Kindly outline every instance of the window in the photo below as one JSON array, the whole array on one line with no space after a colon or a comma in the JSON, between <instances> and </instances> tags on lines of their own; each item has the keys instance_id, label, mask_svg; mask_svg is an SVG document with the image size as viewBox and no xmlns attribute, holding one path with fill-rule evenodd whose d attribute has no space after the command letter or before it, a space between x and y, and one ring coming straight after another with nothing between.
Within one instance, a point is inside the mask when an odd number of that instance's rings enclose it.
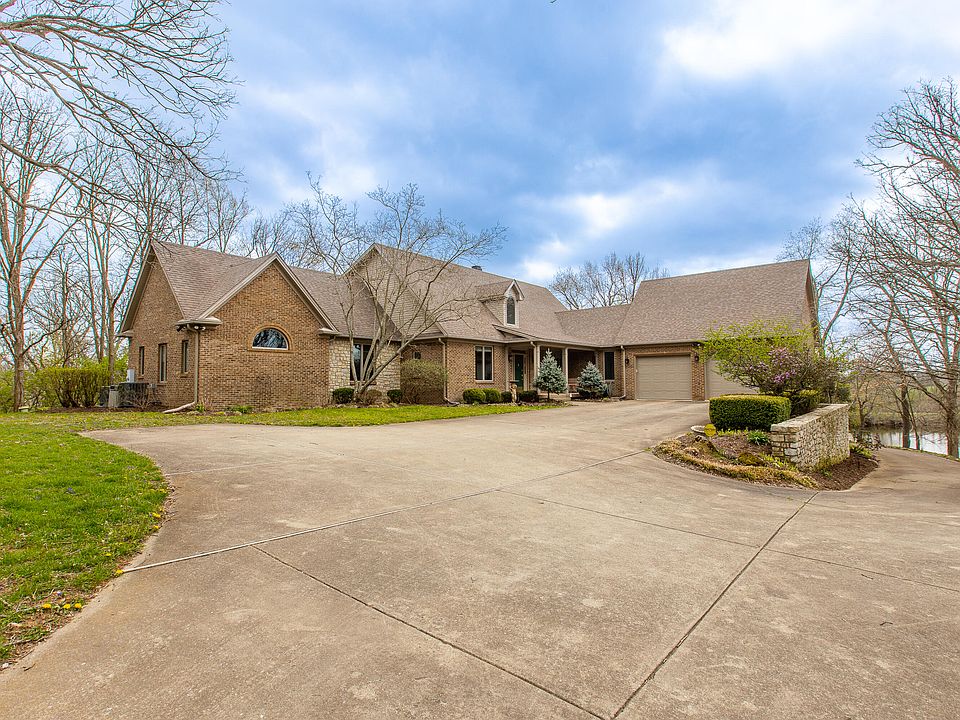
<instances>
[{"instance_id":1,"label":"window","mask_svg":"<svg viewBox=\"0 0 960 720\"><path fill-rule=\"evenodd\" d=\"M281 349L285 350L289 348L287 337L283 332L276 328L265 328L257 333L253 341L253 348L270 349Z\"/></svg>"},{"instance_id":2,"label":"window","mask_svg":"<svg viewBox=\"0 0 960 720\"><path fill-rule=\"evenodd\" d=\"M167 379L167 343L158 344L158 382L165 382Z\"/></svg>"},{"instance_id":3,"label":"window","mask_svg":"<svg viewBox=\"0 0 960 720\"><path fill-rule=\"evenodd\" d=\"M185 373L189 372L189 339L183 339L181 343L181 373Z\"/></svg>"},{"instance_id":4,"label":"window","mask_svg":"<svg viewBox=\"0 0 960 720\"><path fill-rule=\"evenodd\" d=\"M614 379L615 375L615 370L614 361L615 353L612 351L604 351L604 378L608 380Z\"/></svg>"},{"instance_id":5,"label":"window","mask_svg":"<svg viewBox=\"0 0 960 720\"><path fill-rule=\"evenodd\" d=\"M415 351L413 355L414 359L418 360L422 359L422 353L419 351Z\"/></svg>"},{"instance_id":6,"label":"window","mask_svg":"<svg viewBox=\"0 0 960 720\"><path fill-rule=\"evenodd\" d=\"M516 325L516 302L514 296L508 296L506 303L506 324L511 325Z\"/></svg>"},{"instance_id":7,"label":"window","mask_svg":"<svg viewBox=\"0 0 960 720\"><path fill-rule=\"evenodd\" d=\"M145 371L145 346L139 346L138 355L138 373L141 377Z\"/></svg>"},{"instance_id":8,"label":"window","mask_svg":"<svg viewBox=\"0 0 960 720\"><path fill-rule=\"evenodd\" d=\"M492 381L492 346L475 346L475 352L476 380L481 381Z\"/></svg>"},{"instance_id":9,"label":"window","mask_svg":"<svg viewBox=\"0 0 960 720\"><path fill-rule=\"evenodd\" d=\"M368 359L371 349L370 344L354 344L352 353L351 374L351 380L356 381L360 380L362 376L362 371L364 363Z\"/></svg>"}]
</instances>

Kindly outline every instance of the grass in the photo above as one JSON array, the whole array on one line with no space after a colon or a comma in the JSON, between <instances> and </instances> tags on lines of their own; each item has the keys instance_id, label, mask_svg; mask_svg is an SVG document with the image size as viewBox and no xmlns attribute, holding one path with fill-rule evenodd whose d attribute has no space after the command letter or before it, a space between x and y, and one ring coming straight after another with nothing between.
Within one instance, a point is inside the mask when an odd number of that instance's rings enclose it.
<instances>
[{"instance_id":1,"label":"grass","mask_svg":"<svg viewBox=\"0 0 960 720\"><path fill-rule=\"evenodd\" d=\"M140 550L145 539L160 526L167 489L159 469L148 459L112 445L80 436L78 432L119 428L221 423L315 426L365 426L538 410L538 406L478 405L474 406L407 406L376 408L335 407L270 413L174 415L146 412L47 412L0 414L0 662L14 659L63 623L134 554Z\"/></svg>"}]
</instances>

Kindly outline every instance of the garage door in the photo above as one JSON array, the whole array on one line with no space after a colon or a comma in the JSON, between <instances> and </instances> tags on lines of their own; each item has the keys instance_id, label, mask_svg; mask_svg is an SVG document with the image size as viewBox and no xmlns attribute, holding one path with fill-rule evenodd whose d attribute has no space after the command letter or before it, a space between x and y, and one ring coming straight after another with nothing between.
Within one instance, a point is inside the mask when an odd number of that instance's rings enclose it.
<instances>
[{"instance_id":1,"label":"garage door","mask_svg":"<svg viewBox=\"0 0 960 720\"><path fill-rule=\"evenodd\" d=\"M636 388L635 399L673 399L690 400L692 396L691 389L691 362L689 354L684 356L635 357Z\"/></svg>"},{"instance_id":2,"label":"garage door","mask_svg":"<svg viewBox=\"0 0 960 720\"><path fill-rule=\"evenodd\" d=\"M715 366L715 361L708 361L706 374L707 396L708 399L719 395L732 394L752 394L756 393L756 389L748 388L734 381L729 380L718 373Z\"/></svg>"}]
</instances>

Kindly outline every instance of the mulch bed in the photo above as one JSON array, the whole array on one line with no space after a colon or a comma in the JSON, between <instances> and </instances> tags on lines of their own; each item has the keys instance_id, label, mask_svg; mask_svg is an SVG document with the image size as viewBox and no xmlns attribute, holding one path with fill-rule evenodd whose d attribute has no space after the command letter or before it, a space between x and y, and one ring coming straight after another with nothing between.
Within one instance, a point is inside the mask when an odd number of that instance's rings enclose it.
<instances>
[{"instance_id":1,"label":"mulch bed","mask_svg":"<svg viewBox=\"0 0 960 720\"><path fill-rule=\"evenodd\" d=\"M799 486L821 490L844 490L850 488L879 466L878 461L852 453L847 460L823 470L803 472L791 464L770 458L771 448L768 444L750 444L747 434L718 435L711 438L703 438L691 432L677 438L663 442L655 448L655 455L670 462L713 474L759 483L786 486Z\"/></svg>"}]
</instances>

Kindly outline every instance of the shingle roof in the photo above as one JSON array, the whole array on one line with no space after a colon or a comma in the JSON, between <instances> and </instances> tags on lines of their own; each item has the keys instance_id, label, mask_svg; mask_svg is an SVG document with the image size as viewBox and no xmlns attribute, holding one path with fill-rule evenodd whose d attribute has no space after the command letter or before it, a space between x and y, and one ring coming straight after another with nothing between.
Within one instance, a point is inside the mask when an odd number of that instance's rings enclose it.
<instances>
[{"instance_id":1,"label":"shingle roof","mask_svg":"<svg viewBox=\"0 0 960 720\"><path fill-rule=\"evenodd\" d=\"M814 320L807 293L809 262L795 261L643 281L631 305L569 311L547 288L453 263L443 268L430 290L439 296L463 299L463 312L438 322L437 333L449 337L495 342L509 341L519 336L549 343L603 347L626 345L681 343L702 340L707 332L715 327L761 319L805 324ZM186 319L197 319L269 265L277 261L291 274L338 333L349 331L343 308L353 306L353 333L359 337L373 337L378 314L370 293L362 290L351 304L349 280L328 273L286 266L277 257L249 258L186 246L155 242L152 246ZM517 326L505 327L503 318L491 311L490 300L502 296L515 282L524 300L517 304ZM437 259L411 253L403 256L404 268L416 267L428 279L442 263ZM399 258L399 250L376 246L387 257Z\"/></svg>"},{"instance_id":2,"label":"shingle roof","mask_svg":"<svg viewBox=\"0 0 960 720\"><path fill-rule=\"evenodd\" d=\"M568 335L579 338L584 342L597 345L610 346L618 344L619 330L629 310L630 305L615 305L617 306L572 310L557 313L560 323Z\"/></svg>"},{"instance_id":3,"label":"shingle roof","mask_svg":"<svg viewBox=\"0 0 960 720\"><path fill-rule=\"evenodd\" d=\"M504 327L505 318L495 315L483 301L502 294L515 282L524 299L517 306L517 325L513 328L536 339L581 344L564 330L557 316L558 312L565 310L565 306L546 288L462 265L450 264L441 269L442 261L427 256L410 253L417 268L429 268L440 271L431 289L439 298L452 297L462 298L463 302L452 317L441 318L439 325L443 334L452 337L499 342L509 339L498 327ZM390 258L401 252L393 248L377 246L379 250Z\"/></svg>"},{"instance_id":4,"label":"shingle roof","mask_svg":"<svg viewBox=\"0 0 960 720\"><path fill-rule=\"evenodd\" d=\"M333 323L335 330L346 333L351 326L356 337L373 337L377 326L377 315L373 300L369 293L355 283L352 289L346 280L333 274L304 268L290 267L292 272L323 310L328 319ZM352 324L348 323L345 315L348 310L352 315Z\"/></svg>"},{"instance_id":5,"label":"shingle roof","mask_svg":"<svg viewBox=\"0 0 960 720\"><path fill-rule=\"evenodd\" d=\"M257 258L243 257L190 246L155 241L153 248L185 319L199 319L224 298L275 260L276 256ZM376 323L375 309L368 293L360 291L355 301L341 300L349 297L349 289L345 280L332 274L308 269L286 266L338 331L347 332L347 326L343 306L353 307L353 333L362 337L371 336Z\"/></svg>"},{"instance_id":6,"label":"shingle roof","mask_svg":"<svg viewBox=\"0 0 960 720\"><path fill-rule=\"evenodd\" d=\"M643 281L622 322L615 344L659 344L702 340L707 332L714 328L757 320L779 321L786 320L799 326L811 322L807 293L809 262L800 260Z\"/></svg>"},{"instance_id":7,"label":"shingle roof","mask_svg":"<svg viewBox=\"0 0 960 720\"><path fill-rule=\"evenodd\" d=\"M259 270L269 262L269 258L254 258L235 256L195 247L161 242L154 242L153 248L185 319L197 319L245 279Z\"/></svg>"}]
</instances>

